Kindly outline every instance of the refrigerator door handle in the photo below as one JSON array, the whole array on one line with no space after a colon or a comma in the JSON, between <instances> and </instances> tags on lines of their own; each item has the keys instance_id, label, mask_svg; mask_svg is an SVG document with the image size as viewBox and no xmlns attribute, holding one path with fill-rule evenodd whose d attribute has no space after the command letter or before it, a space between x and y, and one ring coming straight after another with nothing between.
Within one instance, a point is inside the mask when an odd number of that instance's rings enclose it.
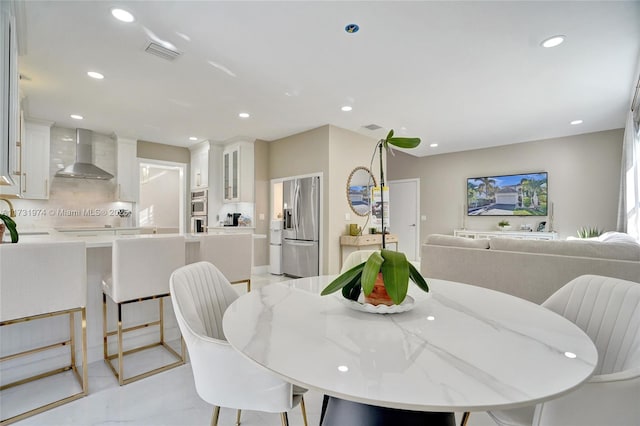
<instances>
[{"instance_id":1,"label":"refrigerator door handle","mask_svg":"<svg viewBox=\"0 0 640 426\"><path fill-rule=\"evenodd\" d=\"M318 242L310 241L309 241L289 240L284 239L285 243L294 246L303 246L307 247L316 245L317 243Z\"/></svg>"},{"instance_id":2,"label":"refrigerator door handle","mask_svg":"<svg viewBox=\"0 0 640 426\"><path fill-rule=\"evenodd\" d=\"M299 221L300 213L299 215L300 201L300 186L298 181L296 179L294 192L294 224L295 230L297 237L299 234Z\"/></svg>"}]
</instances>

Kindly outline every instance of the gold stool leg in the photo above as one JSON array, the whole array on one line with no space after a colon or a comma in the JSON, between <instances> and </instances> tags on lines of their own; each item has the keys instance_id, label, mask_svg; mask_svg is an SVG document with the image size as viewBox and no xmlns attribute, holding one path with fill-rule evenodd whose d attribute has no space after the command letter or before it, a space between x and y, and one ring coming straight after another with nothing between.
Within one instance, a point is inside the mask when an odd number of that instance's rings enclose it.
<instances>
[{"instance_id":1,"label":"gold stool leg","mask_svg":"<svg viewBox=\"0 0 640 426\"><path fill-rule=\"evenodd\" d=\"M289 426L288 417L287 413L286 412L282 412L284 413L281 413L281 418L282 426Z\"/></svg>"},{"instance_id":2,"label":"gold stool leg","mask_svg":"<svg viewBox=\"0 0 640 426\"><path fill-rule=\"evenodd\" d=\"M103 293L103 352L105 361L108 360L108 347L107 326L107 307L106 294Z\"/></svg>"},{"instance_id":3,"label":"gold stool leg","mask_svg":"<svg viewBox=\"0 0 640 426\"><path fill-rule=\"evenodd\" d=\"M306 409L304 398L302 395L300 405L303 419L304 425L304 426L308 426L308 422L307 418Z\"/></svg>"},{"instance_id":4,"label":"gold stool leg","mask_svg":"<svg viewBox=\"0 0 640 426\"><path fill-rule=\"evenodd\" d=\"M81 311L81 315L82 351L83 362L82 366L83 370L82 381L83 394L86 395L88 394L88 363L87 344L86 327L87 323L86 318L86 309L84 306Z\"/></svg>"},{"instance_id":5,"label":"gold stool leg","mask_svg":"<svg viewBox=\"0 0 640 426\"><path fill-rule=\"evenodd\" d=\"M469 418L470 416L470 412L464 412L462 418L461 422L461 426L466 426Z\"/></svg>"},{"instance_id":6,"label":"gold stool leg","mask_svg":"<svg viewBox=\"0 0 640 426\"><path fill-rule=\"evenodd\" d=\"M241 411L239 408L237 411L236 425L239 426L240 424L241 415Z\"/></svg>"},{"instance_id":7,"label":"gold stool leg","mask_svg":"<svg viewBox=\"0 0 640 426\"><path fill-rule=\"evenodd\" d=\"M124 383L123 350L123 341L122 318L122 306L120 302L117 305L118 314L117 327L118 349L118 378L119 384L121 387Z\"/></svg>"},{"instance_id":8,"label":"gold stool leg","mask_svg":"<svg viewBox=\"0 0 640 426\"><path fill-rule=\"evenodd\" d=\"M212 418L211 422L211 426L217 426L219 417L220 409L220 407L218 406L214 406Z\"/></svg>"}]
</instances>

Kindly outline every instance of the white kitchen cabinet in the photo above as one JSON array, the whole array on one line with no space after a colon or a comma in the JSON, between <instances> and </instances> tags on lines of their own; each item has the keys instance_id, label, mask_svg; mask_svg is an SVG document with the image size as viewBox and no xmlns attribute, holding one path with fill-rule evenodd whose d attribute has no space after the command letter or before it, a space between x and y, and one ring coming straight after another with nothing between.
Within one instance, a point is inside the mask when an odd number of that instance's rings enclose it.
<instances>
[{"instance_id":1,"label":"white kitchen cabinet","mask_svg":"<svg viewBox=\"0 0 640 426\"><path fill-rule=\"evenodd\" d=\"M18 82L19 78L18 67L18 50L17 31L14 9L16 3L12 1L1 1L0 6L0 120L1 124L0 129L0 185L16 185L13 178L16 155L16 144L18 140L19 118L19 103Z\"/></svg>"},{"instance_id":2,"label":"white kitchen cabinet","mask_svg":"<svg viewBox=\"0 0 640 426\"><path fill-rule=\"evenodd\" d=\"M253 202L254 198L254 147L252 143L244 142L240 142L225 147L223 154L223 165L222 169L223 173L223 198L224 202Z\"/></svg>"},{"instance_id":3,"label":"white kitchen cabinet","mask_svg":"<svg viewBox=\"0 0 640 426\"><path fill-rule=\"evenodd\" d=\"M118 201L134 202L138 202L139 194L139 168L137 162L137 141L133 139L117 138L117 169L116 178L117 182L116 191L116 197Z\"/></svg>"},{"instance_id":4,"label":"white kitchen cabinet","mask_svg":"<svg viewBox=\"0 0 640 426\"><path fill-rule=\"evenodd\" d=\"M191 162L190 167L191 171L190 176L190 181L191 189L196 189L207 188L209 185L209 150L210 146L208 141L203 141L189 148L191 155Z\"/></svg>"},{"instance_id":5,"label":"white kitchen cabinet","mask_svg":"<svg viewBox=\"0 0 640 426\"><path fill-rule=\"evenodd\" d=\"M26 118L25 121L25 134L23 142L21 145L22 155L22 159L21 194L24 199L48 199L50 186L50 148L51 128L53 122L31 119Z\"/></svg>"},{"instance_id":6,"label":"white kitchen cabinet","mask_svg":"<svg viewBox=\"0 0 640 426\"><path fill-rule=\"evenodd\" d=\"M7 196L10 198L21 195L22 181L22 145L24 142L25 129L23 113L20 110L19 118L19 122L17 138L15 149L10 160L9 168L11 177L13 181L13 184L8 184L0 186L0 196Z\"/></svg>"}]
</instances>

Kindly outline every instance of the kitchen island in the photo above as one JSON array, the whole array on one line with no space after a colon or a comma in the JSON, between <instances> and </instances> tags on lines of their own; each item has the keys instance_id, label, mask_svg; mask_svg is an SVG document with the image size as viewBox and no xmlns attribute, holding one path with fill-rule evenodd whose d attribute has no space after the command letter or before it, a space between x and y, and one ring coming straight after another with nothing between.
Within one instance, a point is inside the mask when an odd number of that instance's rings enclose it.
<instances>
[{"instance_id":1,"label":"kitchen island","mask_svg":"<svg viewBox=\"0 0 640 426\"><path fill-rule=\"evenodd\" d=\"M53 230L32 230L21 233L19 244L25 244L43 242L82 241L86 243L87 281L87 331L88 363L103 360L102 315L102 280L111 274L113 242L119 238L162 238L171 234L156 235L152 234L122 235L106 232L102 235L91 236ZM41 344L45 341L56 341L63 337L61 330L66 330L61 318L54 318L49 320L23 323L0 329L2 344L2 354L18 352ZM56 364L66 357L65 352L61 350L59 355L49 353L37 355L28 359L5 361L0 366L0 374L7 377L13 374L11 370L20 365L21 374L31 373L40 368L42 362ZM126 326L141 323L157 316L157 305L152 300L132 306L125 316ZM200 242L204 235L235 235L235 232L214 231L207 234L184 234L186 247L185 256L185 264L200 261ZM165 303L165 338L167 342L175 341L178 345L179 331L172 310L171 303ZM142 329L128 334L125 338L125 347L131 347L153 342L155 330ZM115 305L108 303L109 318L116 319ZM33 259L33 267L37 269L38 259ZM19 285L19 283L0 283L0 285Z\"/></svg>"}]
</instances>

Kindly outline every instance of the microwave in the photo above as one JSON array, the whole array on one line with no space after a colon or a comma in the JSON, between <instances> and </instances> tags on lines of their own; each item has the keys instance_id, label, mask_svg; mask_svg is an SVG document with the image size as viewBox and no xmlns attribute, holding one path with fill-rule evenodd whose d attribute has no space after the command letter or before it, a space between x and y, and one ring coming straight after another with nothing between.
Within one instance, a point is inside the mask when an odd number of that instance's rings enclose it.
<instances>
[{"instance_id":1,"label":"microwave","mask_svg":"<svg viewBox=\"0 0 640 426\"><path fill-rule=\"evenodd\" d=\"M208 203L207 190L200 190L191 192L191 216L207 216L207 205Z\"/></svg>"}]
</instances>

